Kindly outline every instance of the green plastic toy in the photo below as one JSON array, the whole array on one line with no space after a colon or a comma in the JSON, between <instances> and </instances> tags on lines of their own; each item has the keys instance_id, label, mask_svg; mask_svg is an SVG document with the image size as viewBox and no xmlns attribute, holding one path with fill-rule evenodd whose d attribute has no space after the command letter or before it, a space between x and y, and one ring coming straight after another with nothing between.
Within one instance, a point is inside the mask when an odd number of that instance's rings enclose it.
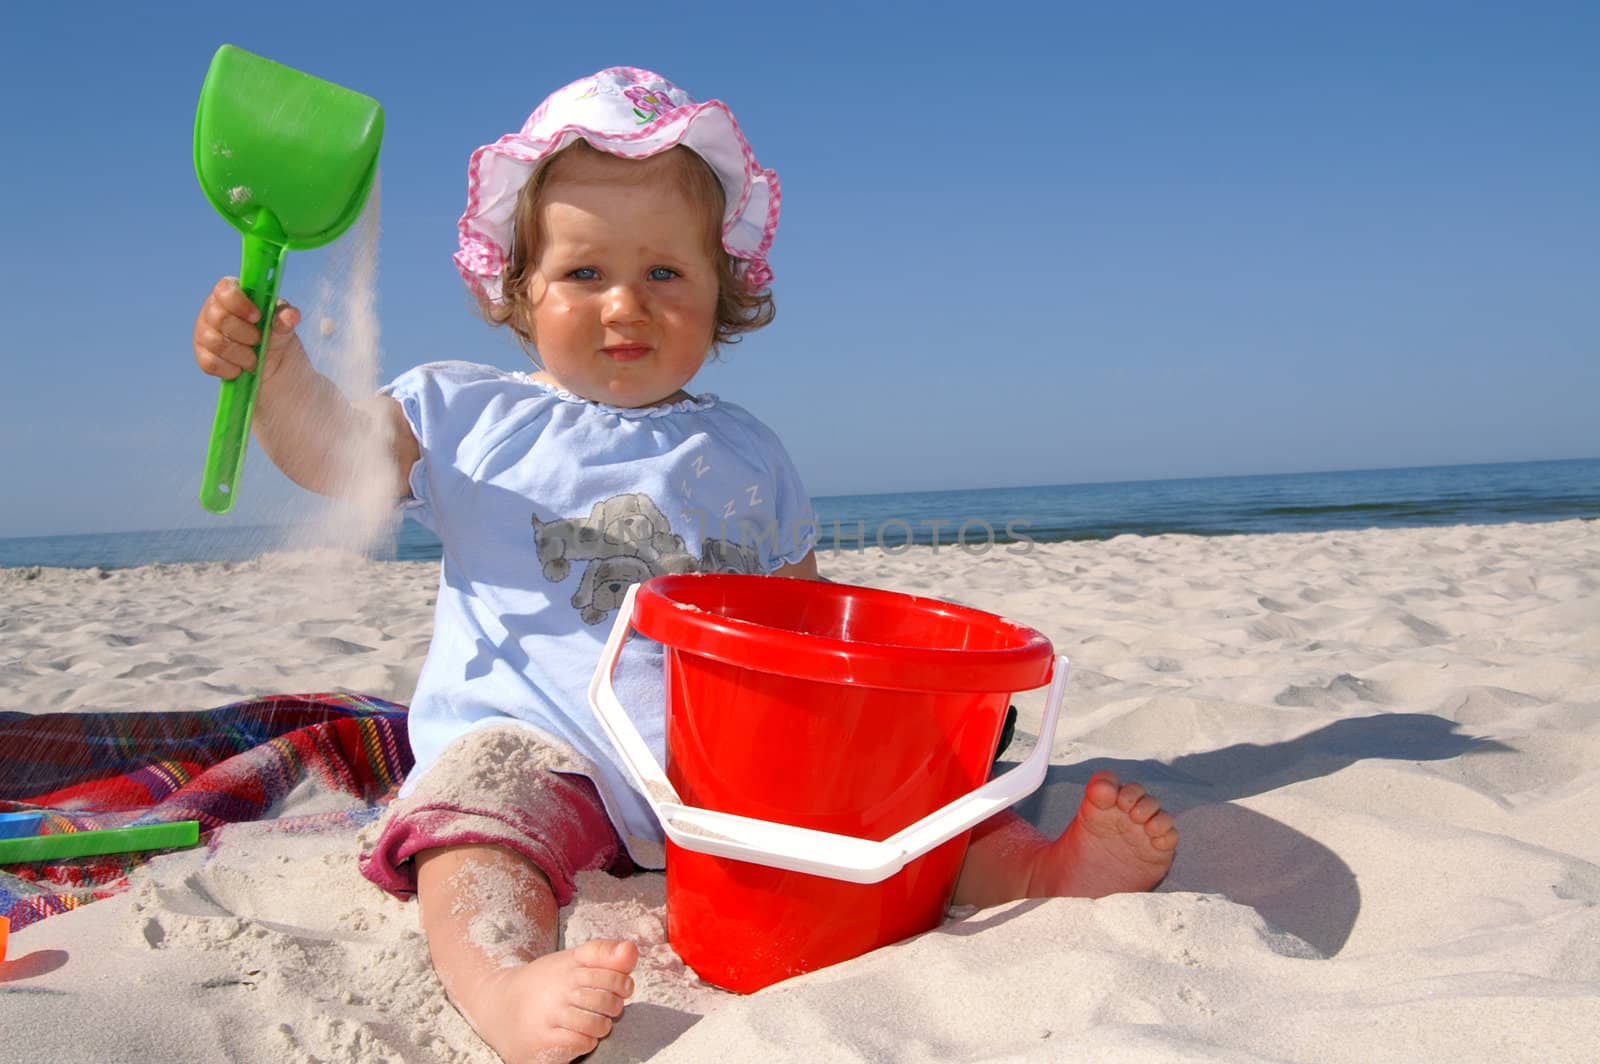
<instances>
[{"instance_id":1,"label":"green plastic toy","mask_svg":"<svg viewBox=\"0 0 1600 1064\"><path fill-rule=\"evenodd\" d=\"M0 840L0 865L149 850L185 848L198 844L199 822L193 820L113 829L79 831Z\"/></svg>"},{"instance_id":2,"label":"green plastic toy","mask_svg":"<svg viewBox=\"0 0 1600 1064\"><path fill-rule=\"evenodd\" d=\"M240 285L261 312L258 360L265 353L285 251L317 248L339 237L358 217L375 177L384 124L381 106L371 98L226 44L214 55L201 92L195 123L195 168L200 185L214 208L244 236ZM200 495L202 506L214 513L227 513L235 502L259 379L254 371L222 383Z\"/></svg>"}]
</instances>

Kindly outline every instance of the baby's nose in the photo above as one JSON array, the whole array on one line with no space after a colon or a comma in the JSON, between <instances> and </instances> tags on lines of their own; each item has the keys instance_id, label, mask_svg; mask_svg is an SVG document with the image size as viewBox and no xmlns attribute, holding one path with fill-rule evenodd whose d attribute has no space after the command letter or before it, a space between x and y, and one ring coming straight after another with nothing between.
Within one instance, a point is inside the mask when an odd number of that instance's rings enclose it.
<instances>
[{"instance_id":1,"label":"baby's nose","mask_svg":"<svg viewBox=\"0 0 1600 1064\"><path fill-rule=\"evenodd\" d=\"M607 322L619 322L643 320L647 313L645 296L633 284L613 284L607 291L605 298L605 314Z\"/></svg>"}]
</instances>

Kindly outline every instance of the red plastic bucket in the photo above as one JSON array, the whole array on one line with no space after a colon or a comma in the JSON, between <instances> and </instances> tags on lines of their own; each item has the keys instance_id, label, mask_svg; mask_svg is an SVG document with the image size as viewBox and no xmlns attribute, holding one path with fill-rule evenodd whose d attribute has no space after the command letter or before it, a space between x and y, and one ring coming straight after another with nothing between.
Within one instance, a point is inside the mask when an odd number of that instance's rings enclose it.
<instances>
[{"instance_id":1,"label":"red plastic bucket","mask_svg":"<svg viewBox=\"0 0 1600 1064\"><path fill-rule=\"evenodd\" d=\"M694 574L653 578L638 589L632 625L665 646L667 775L685 805L864 839L883 840L985 783L990 772L1009 696L1049 681L1053 662L1051 643L1040 633L982 611L885 591L823 582L762 577ZM686 963L710 983L745 993L937 927L948 907L968 842L965 830L878 883L850 882L687 850L667 841L668 939Z\"/></svg>"}]
</instances>

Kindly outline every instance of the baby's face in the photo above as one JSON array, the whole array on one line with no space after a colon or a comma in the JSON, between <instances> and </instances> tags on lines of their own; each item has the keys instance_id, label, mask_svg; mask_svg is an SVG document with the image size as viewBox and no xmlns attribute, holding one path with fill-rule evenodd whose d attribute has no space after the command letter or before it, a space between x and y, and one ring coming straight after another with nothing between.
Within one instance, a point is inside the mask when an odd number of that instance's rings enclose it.
<instances>
[{"instance_id":1,"label":"baby's face","mask_svg":"<svg viewBox=\"0 0 1600 1064\"><path fill-rule=\"evenodd\" d=\"M606 167L650 165L612 159L569 178L552 175L539 204L540 255L528 281L531 333L547 375L565 390L592 401L630 408L654 405L676 398L706 360L714 334L719 279L709 246L705 211L691 202L670 173L652 174L644 182L606 180Z\"/></svg>"}]
</instances>

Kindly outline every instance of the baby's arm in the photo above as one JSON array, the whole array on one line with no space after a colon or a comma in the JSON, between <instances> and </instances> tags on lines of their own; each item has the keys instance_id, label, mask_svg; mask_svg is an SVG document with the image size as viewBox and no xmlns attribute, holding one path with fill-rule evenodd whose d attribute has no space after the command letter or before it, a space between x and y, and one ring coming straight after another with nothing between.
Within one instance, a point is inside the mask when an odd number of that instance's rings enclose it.
<instances>
[{"instance_id":1,"label":"baby's arm","mask_svg":"<svg viewBox=\"0 0 1600 1064\"><path fill-rule=\"evenodd\" d=\"M278 308L262 367L253 420L255 438L279 469L301 486L325 495L352 495L360 492L360 482L375 476L382 478L397 499L409 494L408 474L420 454L417 442L397 402L383 395L354 404L311 364L295 331L301 313L286 302ZM259 311L233 278L224 278L211 290L197 317L193 338L196 361L204 373L231 380L255 364L254 346L260 341Z\"/></svg>"}]
</instances>

